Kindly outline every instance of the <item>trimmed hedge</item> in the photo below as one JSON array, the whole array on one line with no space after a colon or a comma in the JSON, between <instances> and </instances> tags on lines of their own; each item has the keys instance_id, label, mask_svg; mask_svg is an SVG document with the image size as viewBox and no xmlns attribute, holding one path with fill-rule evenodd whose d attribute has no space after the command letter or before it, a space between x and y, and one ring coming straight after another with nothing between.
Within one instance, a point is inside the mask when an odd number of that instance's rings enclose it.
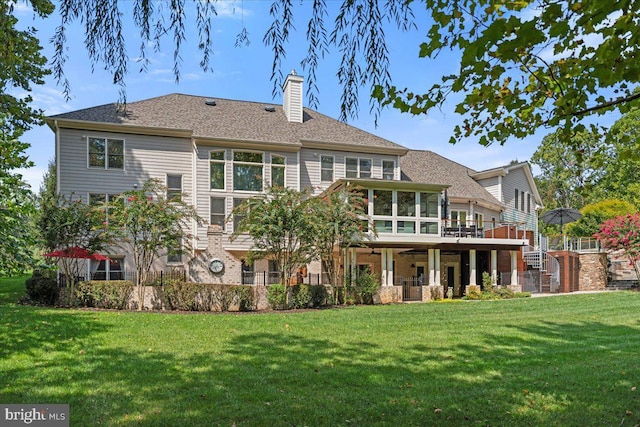
<instances>
[{"instance_id":1,"label":"trimmed hedge","mask_svg":"<svg viewBox=\"0 0 640 427\"><path fill-rule=\"evenodd\" d=\"M52 306L57 302L59 295L59 288L55 279L43 275L39 272L35 271L32 277L25 281L25 286L27 295L30 301L36 304L48 305Z\"/></svg>"},{"instance_id":2,"label":"trimmed hedge","mask_svg":"<svg viewBox=\"0 0 640 427\"><path fill-rule=\"evenodd\" d=\"M134 287L132 281L123 280L119 281L88 281L78 283L75 288L75 304L86 307L94 307L110 309L118 309L120 310L129 308L130 300Z\"/></svg>"},{"instance_id":3,"label":"trimmed hedge","mask_svg":"<svg viewBox=\"0 0 640 427\"><path fill-rule=\"evenodd\" d=\"M212 310L224 312L229 310L231 306L236 305L240 311L250 311L255 310L256 306L253 286L248 286L209 284L202 284L190 283L179 281L171 281L162 286L163 294L163 305L170 310L197 311L212 311Z\"/></svg>"}]
</instances>

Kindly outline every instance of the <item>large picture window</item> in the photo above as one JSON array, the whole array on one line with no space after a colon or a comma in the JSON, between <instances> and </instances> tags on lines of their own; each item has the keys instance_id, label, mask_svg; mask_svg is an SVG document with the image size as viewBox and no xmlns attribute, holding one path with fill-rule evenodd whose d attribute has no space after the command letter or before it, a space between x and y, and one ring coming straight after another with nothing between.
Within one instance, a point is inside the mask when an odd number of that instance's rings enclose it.
<instances>
[{"instance_id":1,"label":"large picture window","mask_svg":"<svg viewBox=\"0 0 640 427\"><path fill-rule=\"evenodd\" d=\"M225 190L225 151L210 151L210 190Z\"/></svg>"},{"instance_id":2,"label":"large picture window","mask_svg":"<svg viewBox=\"0 0 640 427\"><path fill-rule=\"evenodd\" d=\"M241 191L262 191L263 173L263 153L235 151L233 155L233 189Z\"/></svg>"},{"instance_id":3,"label":"large picture window","mask_svg":"<svg viewBox=\"0 0 640 427\"><path fill-rule=\"evenodd\" d=\"M285 157L276 155L271 155L271 185L274 187L285 187Z\"/></svg>"},{"instance_id":4,"label":"large picture window","mask_svg":"<svg viewBox=\"0 0 640 427\"><path fill-rule=\"evenodd\" d=\"M438 193L420 193L420 216L424 218L438 218Z\"/></svg>"},{"instance_id":5,"label":"large picture window","mask_svg":"<svg viewBox=\"0 0 640 427\"><path fill-rule=\"evenodd\" d=\"M393 203L392 196L393 192L388 190L373 190L373 195L374 199L373 204L373 214L376 215L387 216L391 216L393 211Z\"/></svg>"},{"instance_id":6,"label":"large picture window","mask_svg":"<svg viewBox=\"0 0 640 427\"><path fill-rule=\"evenodd\" d=\"M119 139L101 138L90 137L88 140L88 166L92 167L110 169L124 169L124 140Z\"/></svg>"},{"instance_id":7,"label":"large picture window","mask_svg":"<svg viewBox=\"0 0 640 427\"><path fill-rule=\"evenodd\" d=\"M415 217L416 196L416 192L397 191L397 216L406 216Z\"/></svg>"}]
</instances>

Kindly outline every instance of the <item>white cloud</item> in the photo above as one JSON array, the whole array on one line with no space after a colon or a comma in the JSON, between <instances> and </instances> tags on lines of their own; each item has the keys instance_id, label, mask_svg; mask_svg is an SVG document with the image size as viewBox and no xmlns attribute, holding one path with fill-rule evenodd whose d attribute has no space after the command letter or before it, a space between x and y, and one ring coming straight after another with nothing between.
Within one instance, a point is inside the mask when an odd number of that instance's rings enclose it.
<instances>
[{"instance_id":1,"label":"white cloud","mask_svg":"<svg viewBox=\"0 0 640 427\"><path fill-rule=\"evenodd\" d=\"M243 15L245 17L251 15L251 11L243 7L244 5L243 3L236 0L225 0L215 3L215 7L218 17L221 17L237 19L242 19Z\"/></svg>"},{"instance_id":2,"label":"white cloud","mask_svg":"<svg viewBox=\"0 0 640 427\"><path fill-rule=\"evenodd\" d=\"M30 185L31 189L34 193L38 192L43 180L43 176L46 171L46 168L38 167L34 167L26 169L25 168L17 169L16 172L22 175L24 181Z\"/></svg>"}]
</instances>

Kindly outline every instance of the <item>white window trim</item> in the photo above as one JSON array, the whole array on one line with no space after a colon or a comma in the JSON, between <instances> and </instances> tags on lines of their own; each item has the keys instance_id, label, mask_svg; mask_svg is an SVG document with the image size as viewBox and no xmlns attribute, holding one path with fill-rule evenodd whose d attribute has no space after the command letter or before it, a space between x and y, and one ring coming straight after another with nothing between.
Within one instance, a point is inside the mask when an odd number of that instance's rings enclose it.
<instances>
[{"instance_id":1,"label":"white window trim","mask_svg":"<svg viewBox=\"0 0 640 427\"><path fill-rule=\"evenodd\" d=\"M265 180L265 152L257 150L249 150L239 149L237 150L232 150L231 161L231 188L233 192L237 193L241 193L254 194L264 192ZM235 161L234 158L236 152L261 154L262 158L262 162L260 164L262 168L261 186L261 190L253 191L255 190L235 190L234 168L236 164L243 165L247 165L254 166L258 165L258 163Z\"/></svg>"},{"instance_id":2,"label":"white window trim","mask_svg":"<svg viewBox=\"0 0 640 427\"><path fill-rule=\"evenodd\" d=\"M126 171L126 141L124 138L108 137L86 136L86 161L87 169L111 171ZM99 166L90 166L89 145L89 139L93 139L105 139L105 164L103 167ZM108 168L108 139L118 140L122 141L123 147L123 168Z\"/></svg>"},{"instance_id":3,"label":"white window trim","mask_svg":"<svg viewBox=\"0 0 640 427\"><path fill-rule=\"evenodd\" d=\"M210 192L225 192L227 187L227 162L226 149L212 149L208 151L208 183L207 187ZM211 189L211 163L222 164L223 166L223 189ZM218 153L223 152L223 160L215 160L211 159L211 153Z\"/></svg>"},{"instance_id":4,"label":"white window trim","mask_svg":"<svg viewBox=\"0 0 640 427\"><path fill-rule=\"evenodd\" d=\"M334 182L335 180L335 156L331 155L321 155L320 158L320 182ZM323 168L323 164L322 159L324 158L330 158L332 163L331 172L332 177L330 181L324 180L323 181L322 174L323 176L322 172L325 170L329 170ZM345 177L346 175L346 158L345 160Z\"/></svg>"}]
</instances>

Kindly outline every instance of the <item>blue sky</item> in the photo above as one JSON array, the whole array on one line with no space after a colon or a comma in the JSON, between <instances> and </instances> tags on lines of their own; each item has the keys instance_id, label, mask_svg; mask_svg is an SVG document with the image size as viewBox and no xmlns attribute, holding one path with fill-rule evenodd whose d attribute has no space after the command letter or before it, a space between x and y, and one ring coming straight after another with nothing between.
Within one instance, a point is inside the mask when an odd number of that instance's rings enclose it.
<instances>
[{"instance_id":1,"label":"blue sky","mask_svg":"<svg viewBox=\"0 0 640 427\"><path fill-rule=\"evenodd\" d=\"M263 36L271 21L268 0L230 0L218 3L218 16L214 20L214 54L211 60L211 71L205 73L199 66L201 56L197 48L197 32L190 30L182 50L181 81L176 85L173 75L173 47L171 39L165 39L157 54L151 46L148 50L151 62L146 73L138 73L140 66L136 61L139 43L138 32L132 25L126 26L127 51L131 59L127 80L127 97L129 102L170 93L181 93L221 98L281 103L281 96L273 97L271 80L272 52L262 42ZM487 169L506 164L513 160L528 161L542 139L551 130L541 129L535 136L522 140L512 139L503 146L482 147L474 138L453 145L447 143L454 127L461 119L454 113L455 103L450 101L440 110L435 110L426 116L414 116L391 109L383 110L376 127L369 111L368 88L363 87L360 93L361 107L358 120L348 120L350 124L410 148L430 150L477 170ZM69 60L65 69L67 77L71 84L71 100L66 102L52 75L48 77L44 86L33 87L34 104L50 115L118 101L118 87L111 84L112 78L98 66L92 71L83 43L84 31L79 23L68 29ZM428 25L409 33L387 30L386 37L390 52L392 80L397 87L428 88L444 74L455 73L457 67L455 55L442 55L436 60L418 59L419 44L424 41ZM36 192L49 161L54 158L54 134L46 125L27 132L24 140L31 143L28 154L36 166L21 172ZM336 74L339 64L339 53L334 50L322 62L317 72L320 104L317 111L335 118L339 118L341 89ZM294 21L297 30L290 38L286 57L282 62L282 72L286 75L292 68L304 76L300 61L305 57L307 46L305 32L310 8L295 2L296 10ZM50 40L59 22L57 12L44 21L35 18L22 1L18 0L16 12L21 24L36 26L46 58L54 56ZM247 47L234 47L235 37L245 24L252 43ZM600 119L601 124L611 124L618 116L610 115ZM327 0L328 8L335 9L339 2ZM425 11L416 11L421 19Z\"/></svg>"}]
</instances>

